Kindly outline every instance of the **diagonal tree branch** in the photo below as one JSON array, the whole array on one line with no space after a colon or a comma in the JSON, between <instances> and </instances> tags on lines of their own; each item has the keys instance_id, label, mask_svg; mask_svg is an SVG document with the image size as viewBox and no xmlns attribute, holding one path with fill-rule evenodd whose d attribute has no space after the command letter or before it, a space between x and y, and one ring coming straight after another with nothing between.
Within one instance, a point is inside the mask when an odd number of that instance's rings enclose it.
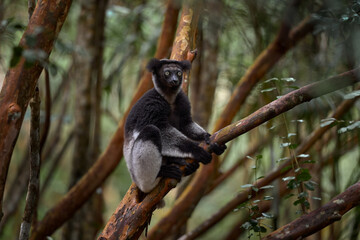
<instances>
[{"instance_id":1,"label":"diagonal tree branch","mask_svg":"<svg viewBox=\"0 0 360 240\"><path fill-rule=\"evenodd\" d=\"M211 216L195 229L184 236L184 239L194 239L206 232L209 228L213 226L239 205L249 200L248 196L252 193L250 188L248 191L242 192L233 199L216 213ZM342 83L342 77L344 77L349 83L353 81L359 81L359 68L354 70L341 74L328 80L308 85L302 88L285 95L286 98L290 97L290 101L286 100L284 102L291 103L293 97L295 99L301 96L300 92L305 92L302 90L306 89L310 92L317 89L321 91L318 87L327 85L327 83L337 85L337 83ZM304 153L310 149L314 144L325 132L331 128L331 124L326 126L317 128L316 130L312 132L306 140L304 140L302 144L297 147L296 151L296 155ZM286 167L291 165L291 158L255 184L253 185L259 188L269 184L277 178L286 174L290 169L287 171L283 171ZM343 101L330 117L337 119L340 117L351 108L357 99L356 98ZM233 124L233 126L246 124L242 127L251 126L251 117L253 114L244 119L250 120L245 122L242 120ZM258 110L257 112L261 111L262 109L266 111L266 107L270 111L267 107L268 105L273 104L277 101L284 101L283 97ZM324 89L324 94L328 93L329 89ZM315 95L320 93L316 91ZM251 195L255 197L255 194ZM312 86L312 88L308 87ZM272 106L278 105L276 104Z\"/></svg>"},{"instance_id":2,"label":"diagonal tree branch","mask_svg":"<svg viewBox=\"0 0 360 240\"><path fill-rule=\"evenodd\" d=\"M329 202L320 208L300 217L292 222L280 228L263 238L265 240L271 240L280 239L285 240L298 239L302 239L320 230L336 221L341 220L342 216L347 212L354 207L358 206L360 203L360 182L358 182L351 186L342 193L334 198Z\"/></svg>"}]
</instances>

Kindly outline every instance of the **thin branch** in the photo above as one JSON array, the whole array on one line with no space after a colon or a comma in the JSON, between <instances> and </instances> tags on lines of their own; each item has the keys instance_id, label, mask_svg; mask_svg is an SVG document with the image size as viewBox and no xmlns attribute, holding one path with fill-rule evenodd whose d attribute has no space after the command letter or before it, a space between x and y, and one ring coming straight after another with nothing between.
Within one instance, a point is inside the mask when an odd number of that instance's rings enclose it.
<instances>
[{"instance_id":1,"label":"thin branch","mask_svg":"<svg viewBox=\"0 0 360 240\"><path fill-rule=\"evenodd\" d=\"M352 85L360 81L360 68L356 68L356 69L345 72L329 79L313 83L299 89L291 92L272 102L261 108L247 117L226 127L215 133L211 136L211 140L220 144L223 144L256 127L280 114L285 112L304 102L308 102L313 99L329 93Z\"/></svg>"},{"instance_id":2,"label":"thin branch","mask_svg":"<svg viewBox=\"0 0 360 240\"><path fill-rule=\"evenodd\" d=\"M340 220L344 214L354 207L358 206L360 203L360 182L358 182L351 186L342 193L334 198L329 202L320 208L300 217L292 222L282 227L263 238L265 240L271 240L280 239L285 240L298 239L302 239L322 229L336 221Z\"/></svg>"},{"instance_id":3,"label":"thin branch","mask_svg":"<svg viewBox=\"0 0 360 240\"><path fill-rule=\"evenodd\" d=\"M45 73L45 120L43 125L43 129L41 134L40 143L40 154L41 154L48 136L49 131L51 122L50 120L51 116L51 97L50 84L50 80L49 71L46 69L44 69Z\"/></svg>"},{"instance_id":4,"label":"thin branch","mask_svg":"<svg viewBox=\"0 0 360 240\"><path fill-rule=\"evenodd\" d=\"M30 140L30 175L27 194L26 198L26 202L24 214L20 229L19 240L25 240L29 239L31 225L33 217L36 212L37 203L39 195L39 184L40 162L40 102L39 91L40 90L36 89L34 99L30 102L31 112L31 117Z\"/></svg>"}]
</instances>

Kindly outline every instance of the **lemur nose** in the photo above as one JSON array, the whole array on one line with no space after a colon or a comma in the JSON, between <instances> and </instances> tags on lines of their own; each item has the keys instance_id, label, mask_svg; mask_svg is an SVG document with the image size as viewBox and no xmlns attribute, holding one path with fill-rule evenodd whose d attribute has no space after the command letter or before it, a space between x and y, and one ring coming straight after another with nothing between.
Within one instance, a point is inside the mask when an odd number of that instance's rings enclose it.
<instances>
[{"instance_id":1,"label":"lemur nose","mask_svg":"<svg viewBox=\"0 0 360 240\"><path fill-rule=\"evenodd\" d=\"M171 81L169 81L173 84L178 84L179 83L179 79L175 77L172 77Z\"/></svg>"}]
</instances>

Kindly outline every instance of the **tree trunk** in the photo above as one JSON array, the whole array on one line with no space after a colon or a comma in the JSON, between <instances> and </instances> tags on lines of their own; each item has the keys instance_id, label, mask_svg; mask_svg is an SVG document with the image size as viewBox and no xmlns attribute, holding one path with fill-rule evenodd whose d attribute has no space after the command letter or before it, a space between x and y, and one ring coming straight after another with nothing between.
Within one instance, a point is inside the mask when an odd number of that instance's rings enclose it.
<instances>
[{"instance_id":1,"label":"tree trunk","mask_svg":"<svg viewBox=\"0 0 360 240\"><path fill-rule=\"evenodd\" d=\"M9 69L5 77L0 94L0 126L2 126L0 130L0 210L1 208L0 221L2 217L2 204L4 191L8 169L13 151L23 120L30 98L33 96L37 82L43 68L39 61L34 62L30 67L24 58L22 57L17 65ZM66 18L72 1L68 0L57 1L53 0L46 1L40 0L37 4L32 16L19 44L24 49L30 49L26 39L30 36L34 37L36 41L35 45L30 47L37 51L41 51L46 54L45 62L52 50L54 42L57 37ZM35 33L37 27L42 25L43 29L39 34Z\"/></svg>"},{"instance_id":2,"label":"tree trunk","mask_svg":"<svg viewBox=\"0 0 360 240\"><path fill-rule=\"evenodd\" d=\"M78 22L78 32L76 44L81 50L75 53L73 59L74 70L71 74L77 85L75 107L75 146L72 163L72 170L69 189L86 173L98 156L100 151L100 121L101 113L100 109L101 97L102 63L102 56L104 41L104 36L105 14L107 4L107 0L93 0L89 1L81 1L81 10ZM89 240L94 239L98 230L102 223L102 194L96 194L83 207L64 228L63 235L63 240Z\"/></svg>"}]
</instances>

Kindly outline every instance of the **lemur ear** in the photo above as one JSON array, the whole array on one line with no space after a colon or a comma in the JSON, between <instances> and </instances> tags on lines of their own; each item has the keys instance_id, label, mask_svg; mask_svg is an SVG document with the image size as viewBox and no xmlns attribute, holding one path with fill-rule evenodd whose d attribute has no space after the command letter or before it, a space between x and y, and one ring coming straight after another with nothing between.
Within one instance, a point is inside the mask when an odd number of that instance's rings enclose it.
<instances>
[{"instance_id":1,"label":"lemur ear","mask_svg":"<svg viewBox=\"0 0 360 240\"><path fill-rule=\"evenodd\" d=\"M191 65L190 61L186 60L182 60L184 61L180 61L179 63L181 66L184 72L185 71L189 70L191 69Z\"/></svg>"},{"instance_id":2,"label":"lemur ear","mask_svg":"<svg viewBox=\"0 0 360 240\"><path fill-rule=\"evenodd\" d=\"M154 73L157 69L161 67L162 63L160 62L161 61L155 58L152 58L148 63L146 67L149 71L150 72Z\"/></svg>"}]
</instances>

